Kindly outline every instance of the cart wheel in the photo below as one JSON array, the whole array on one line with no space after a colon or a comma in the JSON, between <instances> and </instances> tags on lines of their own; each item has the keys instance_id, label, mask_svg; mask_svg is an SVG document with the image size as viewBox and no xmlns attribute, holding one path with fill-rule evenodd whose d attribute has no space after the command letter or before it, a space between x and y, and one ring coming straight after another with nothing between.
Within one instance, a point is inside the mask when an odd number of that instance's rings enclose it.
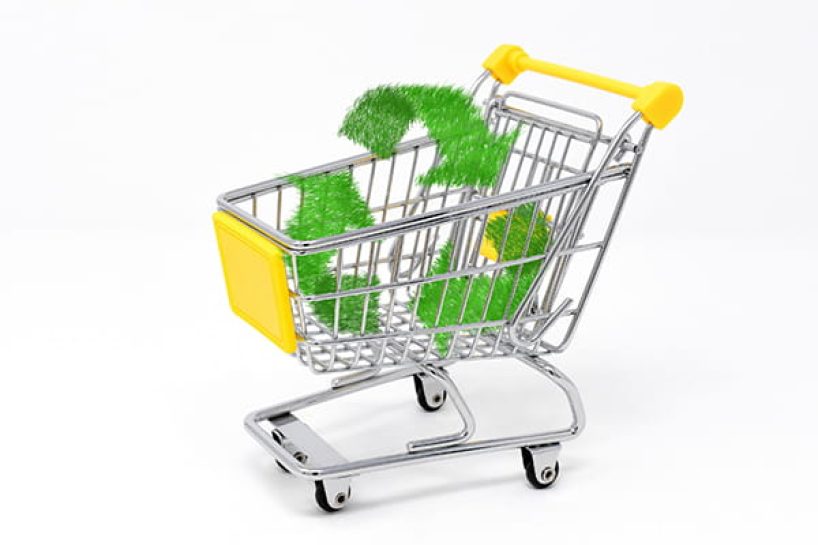
<instances>
[{"instance_id":1,"label":"cart wheel","mask_svg":"<svg viewBox=\"0 0 818 545\"><path fill-rule=\"evenodd\" d=\"M273 430L271 435L272 435L274 441L280 445L282 444L282 438L278 430ZM286 473L291 473L276 457L275 461L279 468Z\"/></svg>"},{"instance_id":2,"label":"cart wheel","mask_svg":"<svg viewBox=\"0 0 818 545\"><path fill-rule=\"evenodd\" d=\"M553 485L556 481L559 475L560 468L558 460L554 462L553 466L547 466L543 467L538 470L534 461L534 457L528 449L524 447L521 450L526 477L529 482L534 488L541 489L547 488Z\"/></svg>"},{"instance_id":3,"label":"cart wheel","mask_svg":"<svg viewBox=\"0 0 818 545\"><path fill-rule=\"evenodd\" d=\"M349 501L351 494L351 488L347 488L346 492L337 492L333 498L329 498L323 481L315 481L315 498L318 505L320 507L327 512L335 512L341 510Z\"/></svg>"},{"instance_id":4,"label":"cart wheel","mask_svg":"<svg viewBox=\"0 0 818 545\"><path fill-rule=\"evenodd\" d=\"M427 412L434 412L440 409L444 404L447 398L447 392L436 382L423 376L417 374L412 376L418 404Z\"/></svg>"}]
</instances>

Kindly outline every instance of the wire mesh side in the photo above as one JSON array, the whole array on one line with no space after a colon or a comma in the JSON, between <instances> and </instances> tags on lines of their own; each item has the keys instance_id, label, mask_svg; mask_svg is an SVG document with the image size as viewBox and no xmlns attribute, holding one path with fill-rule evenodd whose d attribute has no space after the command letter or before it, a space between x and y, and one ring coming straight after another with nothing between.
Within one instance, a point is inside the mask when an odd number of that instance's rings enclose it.
<instances>
[{"instance_id":1,"label":"wire mesh side","mask_svg":"<svg viewBox=\"0 0 818 545\"><path fill-rule=\"evenodd\" d=\"M588 180L595 157L610 144L596 115L564 107L563 111L590 121L589 129L521 109L521 101L556 109L552 103L519 95L509 95L488 103L486 118L491 130L499 134L516 131L518 136L496 186L490 189L419 187L414 181L439 161L434 143L425 138L407 144L388 160L367 156L312 169L312 173L348 171L356 181L377 225L448 210L486 197L512 195L531 187L561 187L527 202L481 212L426 228L406 228L380 239L357 243L353 241L332 249L329 271L335 281L334 289L317 295L304 293L299 284L298 257L292 258L289 277L293 313L299 337L298 358L318 372L337 371L439 360L489 357L514 350L502 331L514 309L515 296L526 288L521 271L542 261L550 248L530 249L531 223L521 256L516 259L505 258L506 230L494 261L480 253L491 212L505 211L508 226L524 204L536 209L529 219L547 218L552 239L563 228ZM565 298L566 291L578 284L581 292L589 277L569 274L571 261L578 255L600 248L603 239L585 237L586 222L572 234L524 320L523 328L550 315ZM293 185L284 181L245 193L236 203L245 213L271 227L272 238L286 231L287 220L298 206L300 193ZM461 308L455 309L456 320L442 320L442 309L432 318L418 316L417 302L424 297L424 290L439 289L441 306L450 304L446 296L453 285L462 292ZM475 311L469 303L469 295L477 283L487 287L485 305ZM626 168L599 188L621 193L628 177ZM502 279L511 293L498 312L495 294ZM445 271L431 271L448 244L450 259ZM575 320L581 307L561 307L559 319ZM548 352L560 341L544 341L535 349ZM345 275L362 279L345 286ZM443 334L450 340L446 345L436 341ZM356 327L350 327L350 318L361 318Z\"/></svg>"}]
</instances>

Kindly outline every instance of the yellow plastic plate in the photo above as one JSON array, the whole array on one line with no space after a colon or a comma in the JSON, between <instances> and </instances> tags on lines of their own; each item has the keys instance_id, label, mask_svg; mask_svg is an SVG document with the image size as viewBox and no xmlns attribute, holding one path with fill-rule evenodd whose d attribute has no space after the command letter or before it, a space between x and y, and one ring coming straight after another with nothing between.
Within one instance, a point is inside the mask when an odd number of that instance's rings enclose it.
<instances>
[{"instance_id":1,"label":"yellow plastic plate","mask_svg":"<svg viewBox=\"0 0 818 545\"><path fill-rule=\"evenodd\" d=\"M296 337L282 251L273 243L251 228L226 212L220 211L213 215L214 224L231 308L239 316L271 340L285 352L292 353L296 351Z\"/></svg>"}]
</instances>

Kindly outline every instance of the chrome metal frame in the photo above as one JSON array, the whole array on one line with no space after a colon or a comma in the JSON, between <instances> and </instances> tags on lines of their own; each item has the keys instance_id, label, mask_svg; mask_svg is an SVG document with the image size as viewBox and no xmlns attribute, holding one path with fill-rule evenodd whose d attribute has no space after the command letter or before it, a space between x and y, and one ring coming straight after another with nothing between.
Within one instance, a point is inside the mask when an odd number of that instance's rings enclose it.
<instances>
[{"instance_id":1,"label":"chrome metal frame","mask_svg":"<svg viewBox=\"0 0 818 545\"><path fill-rule=\"evenodd\" d=\"M292 309L299 338L297 357L315 372L348 372L332 381L330 389L251 413L245 420L247 431L293 475L320 482L332 509L341 508L350 495L349 478L366 472L474 453L519 448L548 478L554 477L558 444L581 434L585 424L584 408L574 383L544 357L564 351L572 339L613 234L652 129L649 123L634 137L640 114L632 114L613 137L604 134L602 118L590 112L502 88L485 72L475 81L471 92L477 101L485 82L493 81L483 101L486 124L496 133L518 132L518 138L494 188L479 191L471 188L419 188L412 182L425 170L438 162L435 142L426 137L400 143L391 159L380 159L368 153L298 172L300 176L348 170L361 184L371 211L378 221L372 226L317 240L294 240L284 232L288 211L300 196L288 177L280 177L223 194L218 199L219 208L233 214L278 246L291 259L290 286ZM447 393L463 422L463 428L451 434L408 441L405 452L348 462L292 413L298 410L411 376L422 376L425 387ZM477 425L468 405L445 369L456 362L500 357L515 358L554 382L566 396L573 417L568 427L534 434L472 440ZM532 213L522 257L506 260L502 243L496 262L480 256L479 247L491 212L506 211L511 218L522 205L531 204L553 217L551 241L542 249L530 249L536 214ZM516 274L511 294L518 290L522 265L539 263L538 273L515 310L510 300L501 319L488 319L489 301L501 272L510 270ZM299 289L298 258L320 252L331 252L336 291L309 295ZM436 324L421 324L414 302L431 283L444 283ZM464 278L467 285L457 324L440 324L441 307L450 283ZM481 321L465 321L465 305L474 281L481 275L491 279ZM342 300L348 297L364 298L360 330L342 331L338 323ZM585 230L600 195L610 187L615 205L601 217L601 235L588 241ZM449 272L430 276L429 270L445 239L452 243L453 257ZM311 309L319 301L334 301L335 323L323 324ZM581 254L593 255L590 269L580 276L572 262ZM341 288L344 273L367 279L365 284L350 290ZM380 328L367 332L366 318L369 307L377 312ZM436 348L434 338L441 333L453 336L445 352ZM563 294L571 281L582 287L574 298ZM503 241L507 239L512 221L507 221Z\"/></svg>"},{"instance_id":2,"label":"chrome metal frame","mask_svg":"<svg viewBox=\"0 0 818 545\"><path fill-rule=\"evenodd\" d=\"M531 446L552 445L577 437L585 428L585 414L579 393L574 383L561 371L538 355L518 353L514 357L541 374L557 385L566 396L573 419L565 428L538 433L469 441L475 430L475 421L444 367L453 364L455 360L421 368L401 367L368 379L323 391L250 413L245 419L245 426L248 432L290 472L312 481L350 478L359 474L445 458ZM283 429L286 437L288 425L293 422L305 426L291 413L370 388L412 376L421 370L434 376L444 384L448 392L460 399L458 410L464 418L464 429L456 434L410 441L405 452L354 461L348 461L338 455L334 464L317 466L309 456L305 459L301 450L293 451L275 440L272 430ZM324 444L319 448L313 447L316 453L332 448ZM266 429L263 424L269 424L272 429Z\"/></svg>"}]
</instances>

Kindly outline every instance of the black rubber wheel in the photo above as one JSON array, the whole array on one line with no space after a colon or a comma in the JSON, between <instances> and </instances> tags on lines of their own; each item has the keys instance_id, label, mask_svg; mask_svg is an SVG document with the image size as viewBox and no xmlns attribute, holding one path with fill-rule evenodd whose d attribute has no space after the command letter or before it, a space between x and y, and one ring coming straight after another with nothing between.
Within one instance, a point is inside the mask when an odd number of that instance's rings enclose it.
<instances>
[{"instance_id":1,"label":"black rubber wheel","mask_svg":"<svg viewBox=\"0 0 818 545\"><path fill-rule=\"evenodd\" d=\"M529 451L525 448L521 448L523 463L527 480L534 488L541 489L548 488L554 484L558 478L560 469L558 460L552 468L546 468L547 475L538 475L534 463L533 457Z\"/></svg>"},{"instance_id":2,"label":"black rubber wheel","mask_svg":"<svg viewBox=\"0 0 818 545\"><path fill-rule=\"evenodd\" d=\"M282 441L280 436L274 430L272 433L273 440L280 445L282 444ZM286 473L290 474L290 472L278 459L274 459L279 468Z\"/></svg>"},{"instance_id":3,"label":"black rubber wheel","mask_svg":"<svg viewBox=\"0 0 818 545\"><path fill-rule=\"evenodd\" d=\"M444 390L439 400L433 400L438 404L434 405L430 405L427 401L422 380L418 375L413 375L414 387L418 404L427 412L434 412L439 410L444 405L447 398L447 392Z\"/></svg>"},{"instance_id":4,"label":"black rubber wheel","mask_svg":"<svg viewBox=\"0 0 818 545\"><path fill-rule=\"evenodd\" d=\"M346 495L342 493L335 497L335 501L342 505L339 507L335 507L330 504L323 481L315 481L315 500L319 507L327 512L336 512L342 509L346 504L348 502L351 495L351 490L347 489Z\"/></svg>"}]
</instances>

